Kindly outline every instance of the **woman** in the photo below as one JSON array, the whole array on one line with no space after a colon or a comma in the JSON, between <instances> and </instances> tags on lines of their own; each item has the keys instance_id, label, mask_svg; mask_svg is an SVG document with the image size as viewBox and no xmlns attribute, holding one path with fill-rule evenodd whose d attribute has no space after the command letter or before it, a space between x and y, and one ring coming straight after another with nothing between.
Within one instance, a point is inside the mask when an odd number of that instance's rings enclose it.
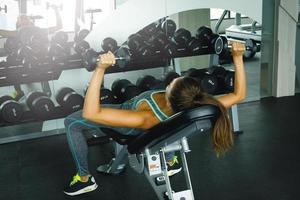
<instances>
[{"instance_id":1,"label":"woman","mask_svg":"<svg viewBox=\"0 0 300 200\"><path fill-rule=\"evenodd\" d=\"M76 195L95 190L97 185L94 179L90 174L88 170L87 157L88 148L84 137L82 131L88 129L93 129L101 127L109 127L126 135L134 135L142 133L143 131L151 128L175 113L184 109L205 104L210 104L217 105L222 111L220 116L214 126L212 134L212 140L214 149L218 155L227 151L233 144L233 139L231 126L226 109L242 101L246 95L246 80L243 62L243 53L245 49L244 45L237 42L232 42L232 54L235 67L235 81L234 92L217 98L203 92L195 79L188 77L180 77L172 81L165 91L148 91L120 105L114 105L104 106L99 104L100 89L105 71L109 66L115 64L115 56L110 52L99 56L100 60L92 76L89 87L86 94L83 110L72 114L65 119L65 123L67 135L68 143L77 167L77 173L70 184L64 191L68 195ZM168 166L172 166L176 161L176 157L167 155Z\"/></svg>"}]
</instances>

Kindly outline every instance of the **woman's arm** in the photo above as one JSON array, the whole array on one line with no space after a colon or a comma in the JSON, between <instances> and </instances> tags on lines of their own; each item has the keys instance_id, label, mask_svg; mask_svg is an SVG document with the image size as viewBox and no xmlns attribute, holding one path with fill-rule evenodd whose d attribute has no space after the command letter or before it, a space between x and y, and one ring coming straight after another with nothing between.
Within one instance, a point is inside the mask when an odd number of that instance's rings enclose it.
<instances>
[{"instance_id":1,"label":"woman's arm","mask_svg":"<svg viewBox=\"0 0 300 200\"><path fill-rule=\"evenodd\" d=\"M83 118L93 122L98 123L105 125L112 126L116 126L134 128L138 128L147 129L153 126L153 120L150 120L152 116L149 112L145 111L124 110L118 109L106 108L102 108L100 102L100 90L106 68L115 63L115 56L110 52L99 56L100 60L98 63L96 68L92 76L85 98L83 110Z\"/></svg>"},{"instance_id":2,"label":"woman's arm","mask_svg":"<svg viewBox=\"0 0 300 200\"><path fill-rule=\"evenodd\" d=\"M55 13L56 21L56 25L52 27L49 27L48 29L48 33L52 34L53 33L54 33L59 30L62 29L62 20L60 14L58 10L58 7L56 6L52 6L53 9Z\"/></svg>"},{"instance_id":3,"label":"woman's arm","mask_svg":"<svg viewBox=\"0 0 300 200\"><path fill-rule=\"evenodd\" d=\"M233 105L238 103L244 100L246 96L246 78L244 66L243 61L243 52L245 51L245 47L244 44L236 42L232 42L232 52L233 60L235 71L235 77L234 90L233 92L217 98L224 106L225 108L229 108Z\"/></svg>"}]
</instances>

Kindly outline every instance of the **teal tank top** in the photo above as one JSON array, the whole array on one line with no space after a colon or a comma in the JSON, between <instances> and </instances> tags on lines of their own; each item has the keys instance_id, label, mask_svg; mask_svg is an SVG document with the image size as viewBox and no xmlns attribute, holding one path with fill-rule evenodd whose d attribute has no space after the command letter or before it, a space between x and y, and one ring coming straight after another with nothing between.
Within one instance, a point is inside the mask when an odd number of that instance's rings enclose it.
<instances>
[{"instance_id":1,"label":"teal tank top","mask_svg":"<svg viewBox=\"0 0 300 200\"><path fill-rule=\"evenodd\" d=\"M148 90L150 91L146 91L128 101L124 102L121 106L122 109L131 109L133 110L138 108L139 104L145 101L149 106L153 112L160 121L163 121L169 118L165 113L161 111L161 110L155 101L153 97L154 94L159 93L165 92L165 90Z\"/></svg>"}]
</instances>

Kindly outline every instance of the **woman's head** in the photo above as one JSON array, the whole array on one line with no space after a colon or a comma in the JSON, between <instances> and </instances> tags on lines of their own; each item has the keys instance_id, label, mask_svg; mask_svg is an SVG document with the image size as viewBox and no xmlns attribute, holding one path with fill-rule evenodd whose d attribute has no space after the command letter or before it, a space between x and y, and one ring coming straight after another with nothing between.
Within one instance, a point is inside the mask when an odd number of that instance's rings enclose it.
<instances>
[{"instance_id":1,"label":"woman's head","mask_svg":"<svg viewBox=\"0 0 300 200\"><path fill-rule=\"evenodd\" d=\"M233 138L231 124L228 115L227 111L223 105L215 98L211 95L208 94L203 91L199 83L196 79L189 77L180 77L173 80L169 85L166 90L166 99L171 108L175 113L186 109L203 105L213 105L218 106L221 112L220 116L219 116L214 125L212 133L212 138L213 146L217 154L217 155L221 154L225 152L232 147L233 143Z\"/></svg>"},{"instance_id":2,"label":"woman's head","mask_svg":"<svg viewBox=\"0 0 300 200\"><path fill-rule=\"evenodd\" d=\"M19 16L16 23L16 27L17 29L24 26L30 26L34 25L32 21L29 16L22 14L23 15L19 15Z\"/></svg>"}]
</instances>

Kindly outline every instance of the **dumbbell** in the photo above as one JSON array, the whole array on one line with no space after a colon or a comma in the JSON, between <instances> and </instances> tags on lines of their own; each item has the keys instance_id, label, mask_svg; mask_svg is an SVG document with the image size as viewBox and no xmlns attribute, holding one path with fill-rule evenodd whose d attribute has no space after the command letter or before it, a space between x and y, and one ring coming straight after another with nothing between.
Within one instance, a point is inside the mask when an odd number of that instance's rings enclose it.
<instances>
[{"instance_id":1,"label":"dumbbell","mask_svg":"<svg viewBox=\"0 0 300 200\"><path fill-rule=\"evenodd\" d=\"M185 76L192 77L198 80L200 85L203 90L204 91L210 94L214 94L217 92L218 86L218 81L216 76L212 74L209 73L207 69L200 69L190 68L185 74Z\"/></svg>"},{"instance_id":2,"label":"dumbbell","mask_svg":"<svg viewBox=\"0 0 300 200\"><path fill-rule=\"evenodd\" d=\"M99 59L98 57L100 53L92 49L88 49L82 54L82 58L84 66L88 71L92 71L94 70ZM131 59L131 54L130 50L126 47L124 46L122 46L114 53L116 57L116 63L120 68L124 68L126 65Z\"/></svg>"},{"instance_id":3,"label":"dumbbell","mask_svg":"<svg viewBox=\"0 0 300 200\"><path fill-rule=\"evenodd\" d=\"M4 50L9 54L13 54L11 53L17 52L17 50L21 47L21 43L17 37L8 37L5 42L4 45Z\"/></svg>"},{"instance_id":4,"label":"dumbbell","mask_svg":"<svg viewBox=\"0 0 300 200\"><path fill-rule=\"evenodd\" d=\"M127 40L127 44L131 51L134 56L149 56L154 55L155 51L149 43L148 43L146 38L141 35L142 34L136 33L138 34L133 34L129 36Z\"/></svg>"},{"instance_id":5,"label":"dumbbell","mask_svg":"<svg viewBox=\"0 0 300 200\"><path fill-rule=\"evenodd\" d=\"M48 118L52 116L50 115L53 115L55 106L53 102L45 93L37 91L33 91L28 94L26 99L26 103L28 107L34 114L36 119L41 119L43 120Z\"/></svg>"},{"instance_id":6,"label":"dumbbell","mask_svg":"<svg viewBox=\"0 0 300 200\"><path fill-rule=\"evenodd\" d=\"M111 90L115 96L116 96L119 103L122 103L133 98L134 97L140 94L141 92L138 87L129 81L130 80L124 79L117 79L119 80L115 80L112 85Z\"/></svg>"},{"instance_id":7,"label":"dumbbell","mask_svg":"<svg viewBox=\"0 0 300 200\"><path fill-rule=\"evenodd\" d=\"M206 46L210 51L212 53L219 54L221 53L223 49L222 46L224 42L222 38L217 34L214 34L210 28L205 26L202 26L197 29L196 37L202 44L202 46Z\"/></svg>"},{"instance_id":8,"label":"dumbbell","mask_svg":"<svg viewBox=\"0 0 300 200\"><path fill-rule=\"evenodd\" d=\"M201 52L203 48L202 42L196 38L191 36L191 32L183 28L181 28L175 31L173 38L176 43L178 47L178 51L188 51L192 53L196 54Z\"/></svg>"},{"instance_id":9,"label":"dumbbell","mask_svg":"<svg viewBox=\"0 0 300 200\"><path fill-rule=\"evenodd\" d=\"M154 34L158 31L164 31L165 35L168 37L174 36L173 35L176 29L176 24L173 20L165 18L163 18L159 20L148 25L138 32L140 34L144 37L146 37L146 38Z\"/></svg>"},{"instance_id":10,"label":"dumbbell","mask_svg":"<svg viewBox=\"0 0 300 200\"><path fill-rule=\"evenodd\" d=\"M103 87L103 88L100 89L100 103L103 104L115 104L116 102L116 98L111 90L108 89Z\"/></svg>"},{"instance_id":11,"label":"dumbbell","mask_svg":"<svg viewBox=\"0 0 300 200\"><path fill-rule=\"evenodd\" d=\"M234 90L234 71L228 70L221 66L215 66L208 68L209 72L217 77L218 85L217 93L220 94L228 93L229 92L233 92Z\"/></svg>"},{"instance_id":12,"label":"dumbbell","mask_svg":"<svg viewBox=\"0 0 300 200\"><path fill-rule=\"evenodd\" d=\"M228 41L235 41L240 42L245 44L245 51L243 56L245 57L243 58L252 58L255 54L255 53L260 51L260 44L257 44L254 40L248 39L244 41L240 40L230 39L228 39L224 36L220 36L221 40L222 38L222 43L220 43L216 44L216 48L221 50L218 54L221 56L219 57L224 57L230 55L230 53L232 46L228 44Z\"/></svg>"},{"instance_id":13,"label":"dumbbell","mask_svg":"<svg viewBox=\"0 0 300 200\"><path fill-rule=\"evenodd\" d=\"M118 47L117 42L116 40L110 37L106 37L108 38L104 38L101 44L101 46L103 50L103 51L107 52L109 51L114 52L116 51Z\"/></svg>"},{"instance_id":14,"label":"dumbbell","mask_svg":"<svg viewBox=\"0 0 300 200\"><path fill-rule=\"evenodd\" d=\"M75 36L74 40L75 42L79 42L85 39L85 37L91 32L87 29L81 29Z\"/></svg>"},{"instance_id":15,"label":"dumbbell","mask_svg":"<svg viewBox=\"0 0 300 200\"><path fill-rule=\"evenodd\" d=\"M0 119L1 119L5 122L11 123L15 123L19 122L22 117L23 113L23 108L19 102L15 101L13 97L6 95L1 97L0 98Z\"/></svg>"},{"instance_id":16,"label":"dumbbell","mask_svg":"<svg viewBox=\"0 0 300 200\"><path fill-rule=\"evenodd\" d=\"M86 50L90 49L90 47L89 43L84 40L79 40L75 42L73 47L76 53L80 55L84 54Z\"/></svg>"},{"instance_id":17,"label":"dumbbell","mask_svg":"<svg viewBox=\"0 0 300 200\"><path fill-rule=\"evenodd\" d=\"M136 85L139 89L142 92L150 90L159 89L163 89L164 87L163 81L159 80L154 77L149 75L146 75L137 79Z\"/></svg>"},{"instance_id":18,"label":"dumbbell","mask_svg":"<svg viewBox=\"0 0 300 200\"><path fill-rule=\"evenodd\" d=\"M67 58L71 53L71 46L69 42L68 44L68 35L67 33L62 31L58 31L51 39L50 45L48 49L48 55L50 58L50 60L56 63L64 63L67 59Z\"/></svg>"},{"instance_id":19,"label":"dumbbell","mask_svg":"<svg viewBox=\"0 0 300 200\"><path fill-rule=\"evenodd\" d=\"M116 98L110 89L106 88L102 85L100 91L100 103L103 104L113 104L117 103ZM86 94L88 87L89 86L87 86L84 91L85 96Z\"/></svg>"},{"instance_id":20,"label":"dumbbell","mask_svg":"<svg viewBox=\"0 0 300 200\"><path fill-rule=\"evenodd\" d=\"M62 106L63 110L68 113L72 113L77 111L83 108L84 99L80 94L76 93L73 89L68 87L64 87L59 90L56 95L56 100L59 105Z\"/></svg>"},{"instance_id":21,"label":"dumbbell","mask_svg":"<svg viewBox=\"0 0 300 200\"><path fill-rule=\"evenodd\" d=\"M172 57L176 54L177 50L177 45L171 40L169 40L168 36L161 30L159 31L149 37L148 42L151 46L152 44L152 49L155 49L157 53L164 55L162 56Z\"/></svg>"},{"instance_id":22,"label":"dumbbell","mask_svg":"<svg viewBox=\"0 0 300 200\"><path fill-rule=\"evenodd\" d=\"M171 71L169 72L165 75L163 79L164 79L164 84L166 88L175 78L181 77L180 76L180 75L174 71Z\"/></svg>"}]
</instances>

